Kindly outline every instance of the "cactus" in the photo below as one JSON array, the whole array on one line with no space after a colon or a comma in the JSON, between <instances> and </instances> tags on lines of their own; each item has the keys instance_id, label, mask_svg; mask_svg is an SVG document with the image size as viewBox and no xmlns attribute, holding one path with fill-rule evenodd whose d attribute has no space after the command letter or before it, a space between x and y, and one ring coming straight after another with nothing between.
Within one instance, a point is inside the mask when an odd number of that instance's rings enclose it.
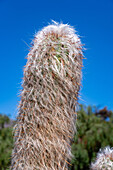
<instances>
[{"instance_id":1,"label":"cactus","mask_svg":"<svg viewBox=\"0 0 113 170\"><path fill-rule=\"evenodd\" d=\"M59 24L54 22L53 24L48 26L44 28L35 35L32 46L28 54L27 63L24 69L24 75L22 84L21 99L19 104L19 108L18 113L17 122L14 128L14 147L12 157L11 169L16 170L58 170L64 170L68 169L68 166L71 166L70 161L72 157L71 148L71 142L73 138L76 131L76 127L75 124L77 116L75 110L77 103L78 95L80 87L81 77L82 60L83 58L82 45L78 35L76 34L74 29L70 26L66 24Z\"/></svg>"},{"instance_id":2,"label":"cactus","mask_svg":"<svg viewBox=\"0 0 113 170\"><path fill-rule=\"evenodd\" d=\"M96 161L95 162L91 164L91 170L113 170L113 148L110 148L109 146L103 149L100 149L100 150L97 155Z\"/></svg>"}]
</instances>

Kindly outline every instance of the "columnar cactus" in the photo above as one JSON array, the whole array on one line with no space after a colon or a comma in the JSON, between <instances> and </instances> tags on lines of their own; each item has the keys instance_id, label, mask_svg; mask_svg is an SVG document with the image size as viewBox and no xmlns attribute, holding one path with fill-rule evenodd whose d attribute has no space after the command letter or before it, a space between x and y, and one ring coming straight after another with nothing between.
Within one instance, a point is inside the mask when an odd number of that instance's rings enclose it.
<instances>
[{"instance_id":1,"label":"columnar cactus","mask_svg":"<svg viewBox=\"0 0 113 170\"><path fill-rule=\"evenodd\" d=\"M107 147L106 148L102 150L100 148L100 150L97 155L96 161L95 162L91 164L91 170L113 170L113 148L110 148L109 146Z\"/></svg>"},{"instance_id":2,"label":"columnar cactus","mask_svg":"<svg viewBox=\"0 0 113 170\"><path fill-rule=\"evenodd\" d=\"M73 28L66 24L53 23L53 24L48 26L44 28L36 34L33 43L32 47L29 52L28 57L27 63L24 69L24 74L22 86L23 88L21 94L21 99L20 101L17 122L14 128L14 140L15 140L13 153L12 156L12 160L11 169L16 170L58 170L66 170L70 164L69 162L72 157L71 150L71 141L73 138L76 131L75 120L76 122L76 114L75 110L77 102L79 88L80 88L81 75L82 61L83 57L82 50L82 45L79 38L75 32Z\"/></svg>"}]
</instances>

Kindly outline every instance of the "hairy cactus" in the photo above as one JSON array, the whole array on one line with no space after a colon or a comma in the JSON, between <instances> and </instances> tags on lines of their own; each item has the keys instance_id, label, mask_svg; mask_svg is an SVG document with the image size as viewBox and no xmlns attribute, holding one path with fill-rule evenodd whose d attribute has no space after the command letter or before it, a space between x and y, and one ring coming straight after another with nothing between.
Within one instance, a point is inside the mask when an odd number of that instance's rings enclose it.
<instances>
[{"instance_id":1,"label":"hairy cactus","mask_svg":"<svg viewBox=\"0 0 113 170\"><path fill-rule=\"evenodd\" d=\"M106 148L102 150L101 148L99 152L97 155L96 161L95 162L91 164L91 170L113 170L113 148L110 148L109 146L107 147Z\"/></svg>"},{"instance_id":2,"label":"hairy cactus","mask_svg":"<svg viewBox=\"0 0 113 170\"><path fill-rule=\"evenodd\" d=\"M70 164L69 162L72 157L71 150L71 141L76 131L75 120L76 122L76 115L75 108L77 103L78 93L80 87L81 75L82 61L83 57L82 50L82 45L79 38L75 32L73 28L66 24L53 23L53 24L48 26L44 28L36 34L33 43L32 47L28 55L28 60L26 65L24 69L24 74L22 86L23 88L21 94L21 99L20 101L17 122L14 128L14 140L15 140L13 153L12 154L12 160L11 169L16 170L66 170Z\"/></svg>"}]
</instances>

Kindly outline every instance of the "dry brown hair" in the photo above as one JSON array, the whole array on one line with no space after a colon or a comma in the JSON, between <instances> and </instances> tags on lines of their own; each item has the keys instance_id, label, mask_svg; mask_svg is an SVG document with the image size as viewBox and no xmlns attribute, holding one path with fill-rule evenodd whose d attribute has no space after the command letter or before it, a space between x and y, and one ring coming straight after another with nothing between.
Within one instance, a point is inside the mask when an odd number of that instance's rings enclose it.
<instances>
[{"instance_id":1,"label":"dry brown hair","mask_svg":"<svg viewBox=\"0 0 113 170\"><path fill-rule=\"evenodd\" d=\"M21 94L21 99L20 101L17 122L14 128L14 149L12 154L12 158L11 169L16 170L66 170L70 165L71 167L70 161L72 157L71 150L71 141L73 138L76 131L76 115L75 111L78 97L78 92L80 88L81 76L82 61L83 57L82 50L82 46L80 40L78 36L73 28L66 24L59 24L55 23L46 27L37 33L33 41L33 45L28 55L27 63L24 69L24 74L22 86L23 88Z\"/></svg>"}]
</instances>

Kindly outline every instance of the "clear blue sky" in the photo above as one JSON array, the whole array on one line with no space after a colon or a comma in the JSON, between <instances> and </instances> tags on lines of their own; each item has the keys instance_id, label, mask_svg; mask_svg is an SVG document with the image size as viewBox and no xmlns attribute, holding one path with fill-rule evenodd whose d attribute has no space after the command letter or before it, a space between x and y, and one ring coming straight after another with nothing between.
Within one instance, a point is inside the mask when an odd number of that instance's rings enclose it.
<instances>
[{"instance_id":1,"label":"clear blue sky","mask_svg":"<svg viewBox=\"0 0 113 170\"><path fill-rule=\"evenodd\" d=\"M58 22L63 21L63 23L67 23L75 27L78 32L78 34L82 36L81 39L87 49L85 52L85 57L88 59L84 61L83 76L83 86L81 90L81 95L84 102L87 106L88 104L95 105L108 106L108 109L113 109L113 0L53 0L41 0L43 1L35 0L0 0L0 77L1 81L0 86L0 112L3 113L10 114L13 119L17 112L17 107L19 99L18 95L21 83L21 79L23 76L22 70L26 62L25 58L27 55L29 47L25 43L25 42L29 45L33 37L34 33L52 21L50 20L54 20Z\"/></svg>"}]
</instances>

